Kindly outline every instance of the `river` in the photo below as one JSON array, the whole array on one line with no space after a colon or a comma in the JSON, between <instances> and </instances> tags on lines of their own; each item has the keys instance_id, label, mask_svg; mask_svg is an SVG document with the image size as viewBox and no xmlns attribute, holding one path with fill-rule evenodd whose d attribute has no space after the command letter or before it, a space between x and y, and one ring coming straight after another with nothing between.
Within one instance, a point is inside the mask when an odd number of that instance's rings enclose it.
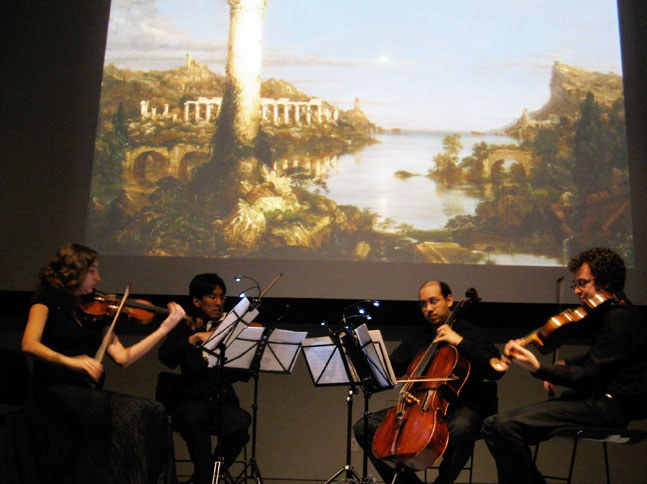
<instances>
[{"instance_id":1,"label":"river","mask_svg":"<svg viewBox=\"0 0 647 484\"><path fill-rule=\"evenodd\" d=\"M448 132L405 132L401 134L385 134L377 136L378 143L368 146L361 151L339 157L336 164L336 170L330 170L325 180L327 187L326 196L339 204L350 204L362 209L368 209L379 216L381 222L392 220L392 227L405 224L424 230L441 229L453 216L474 214L476 207L483 199L482 192L466 184L447 186L432 178L426 176L428 170L434 167L433 157L443 150L442 141ZM470 133L461 133L462 148L458 159L471 155L473 145L482 141L492 144L516 144L516 140L508 137L492 135L477 135ZM415 176L402 178L395 175L400 169Z\"/></svg>"}]
</instances>

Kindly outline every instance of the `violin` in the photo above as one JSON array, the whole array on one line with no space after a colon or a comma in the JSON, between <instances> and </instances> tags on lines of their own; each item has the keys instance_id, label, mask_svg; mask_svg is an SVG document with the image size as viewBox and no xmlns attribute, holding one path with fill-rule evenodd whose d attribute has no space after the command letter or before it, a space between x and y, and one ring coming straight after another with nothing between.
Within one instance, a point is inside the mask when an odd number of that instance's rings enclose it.
<instances>
[{"instance_id":1,"label":"violin","mask_svg":"<svg viewBox=\"0 0 647 484\"><path fill-rule=\"evenodd\" d=\"M442 456L449 440L447 414L450 404L448 397L454 398L458 396L470 373L470 363L459 355L457 348L452 345L433 342L428 348L416 356L409 365L406 375L401 381L405 382L400 391L400 397L397 405L389 410L376 432L372 444L372 451L377 458L396 465L402 465L416 471L423 470L431 466ZM444 324L452 325L459 311L467 302L479 300L475 289L471 288L465 293L469 299L457 303Z\"/></svg>"},{"instance_id":2,"label":"violin","mask_svg":"<svg viewBox=\"0 0 647 484\"><path fill-rule=\"evenodd\" d=\"M96 290L88 299L81 302L80 307L82 311L86 314L94 316L100 316L105 315L114 316L119 308L120 300L119 296L112 294L106 294ZM147 324L151 322L156 314L168 315L169 311L167 308L156 306L145 300L127 298L125 302L121 313L127 315L129 319L133 319L141 324Z\"/></svg>"},{"instance_id":3,"label":"violin","mask_svg":"<svg viewBox=\"0 0 647 484\"><path fill-rule=\"evenodd\" d=\"M534 330L522 338L519 344L525 346L532 344L541 350L555 333L566 325L575 322L580 321L590 314L590 311L595 309L608 300L610 298L597 294L592 297L584 301L584 304L576 308L570 308L552 317L541 327ZM500 358L493 358L489 361L492 368L499 372L504 372L508 370L511 360L509 355L502 354Z\"/></svg>"}]
</instances>

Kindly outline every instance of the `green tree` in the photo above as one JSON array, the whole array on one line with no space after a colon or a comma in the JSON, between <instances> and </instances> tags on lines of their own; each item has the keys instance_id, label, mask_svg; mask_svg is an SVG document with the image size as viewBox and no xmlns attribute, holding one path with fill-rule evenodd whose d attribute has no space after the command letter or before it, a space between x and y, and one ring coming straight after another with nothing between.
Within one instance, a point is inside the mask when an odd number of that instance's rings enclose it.
<instances>
[{"instance_id":1,"label":"green tree","mask_svg":"<svg viewBox=\"0 0 647 484\"><path fill-rule=\"evenodd\" d=\"M559 140L555 131L548 129L541 129L532 142L533 152L538 155L545 164L551 164L556 162L559 151Z\"/></svg>"},{"instance_id":2,"label":"green tree","mask_svg":"<svg viewBox=\"0 0 647 484\"><path fill-rule=\"evenodd\" d=\"M608 116L608 129L609 137L610 159L612 166L626 171L628 167L628 158L626 136L626 128L624 106L624 99L620 98L614 103Z\"/></svg>"},{"instance_id":3,"label":"green tree","mask_svg":"<svg viewBox=\"0 0 647 484\"><path fill-rule=\"evenodd\" d=\"M483 178L483 172L484 168L483 161L474 156L465 156L461 161L460 165L461 169L465 170L469 179L476 180Z\"/></svg>"},{"instance_id":4,"label":"green tree","mask_svg":"<svg viewBox=\"0 0 647 484\"><path fill-rule=\"evenodd\" d=\"M554 130L548 129L542 129L537 134L530 144L532 150L534 155L537 159L537 164L531 169L531 180L534 185L539 186L552 185L555 181L555 174L559 151L559 139L557 134Z\"/></svg>"},{"instance_id":5,"label":"green tree","mask_svg":"<svg viewBox=\"0 0 647 484\"><path fill-rule=\"evenodd\" d=\"M488 158L489 151L489 147L487 142L482 141L473 145L472 150L472 156L478 160L483 161Z\"/></svg>"},{"instance_id":6,"label":"green tree","mask_svg":"<svg viewBox=\"0 0 647 484\"><path fill-rule=\"evenodd\" d=\"M445 152L440 152L435 155L433 159L435 163L436 167L434 173L437 175L446 176L450 176L455 175L458 170L455 160L456 158Z\"/></svg>"},{"instance_id":7,"label":"green tree","mask_svg":"<svg viewBox=\"0 0 647 484\"><path fill-rule=\"evenodd\" d=\"M461 134L457 133L445 135L442 142L443 146L445 152L451 156L457 158L453 161L456 163L458 161L457 157L460 151L463 147L461 140Z\"/></svg>"},{"instance_id":8,"label":"green tree","mask_svg":"<svg viewBox=\"0 0 647 484\"><path fill-rule=\"evenodd\" d=\"M597 192L604 188L608 183L612 170L609 154L609 138L602 119L602 110L591 92L588 92L585 99L580 106L580 118L575 124L574 157L575 163L573 177L576 184L580 198L584 198L588 194Z\"/></svg>"},{"instance_id":9,"label":"green tree","mask_svg":"<svg viewBox=\"0 0 647 484\"><path fill-rule=\"evenodd\" d=\"M461 135L457 133L445 135L442 142L444 151L436 154L433 159L435 163L435 170L429 169L429 175L453 176L459 172L458 163L459 162L458 155L463 146L461 142Z\"/></svg>"}]
</instances>

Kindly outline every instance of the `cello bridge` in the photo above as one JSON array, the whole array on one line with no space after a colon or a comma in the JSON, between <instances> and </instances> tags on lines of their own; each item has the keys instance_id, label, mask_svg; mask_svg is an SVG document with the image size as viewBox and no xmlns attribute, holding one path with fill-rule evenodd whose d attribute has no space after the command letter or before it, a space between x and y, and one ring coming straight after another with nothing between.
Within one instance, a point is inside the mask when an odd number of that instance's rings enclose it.
<instances>
[{"instance_id":1,"label":"cello bridge","mask_svg":"<svg viewBox=\"0 0 647 484\"><path fill-rule=\"evenodd\" d=\"M412 394L408 392L405 391L400 393L402 396L408 404L414 404L412 403L420 404L420 399L419 399Z\"/></svg>"}]
</instances>

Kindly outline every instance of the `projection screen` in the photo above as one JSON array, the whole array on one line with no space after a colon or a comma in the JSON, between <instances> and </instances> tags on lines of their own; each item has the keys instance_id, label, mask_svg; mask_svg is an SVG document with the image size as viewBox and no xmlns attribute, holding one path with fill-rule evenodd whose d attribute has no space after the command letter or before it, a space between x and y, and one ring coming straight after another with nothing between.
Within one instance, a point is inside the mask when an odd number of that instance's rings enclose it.
<instances>
[{"instance_id":1,"label":"projection screen","mask_svg":"<svg viewBox=\"0 0 647 484\"><path fill-rule=\"evenodd\" d=\"M215 270L228 280L238 273L254 277L263 287L281 273L272 297L411 299L423 279L445 279L456 288L475 286L488 301L554 302L555 281L567 274L566 261L584 247L607 245L621 253L630 269L629 284L634 300L645 302L638 216L645 211L635 188L637 172L627 146L627 120L617 3L609 0L560 2L439 2L250 0L177 2L173 1L112 1L107 31L83 243L99 250L104 281L116 289L129 282L141 293L182 293L194 273Z\"/></svg>"}]
</instances>

